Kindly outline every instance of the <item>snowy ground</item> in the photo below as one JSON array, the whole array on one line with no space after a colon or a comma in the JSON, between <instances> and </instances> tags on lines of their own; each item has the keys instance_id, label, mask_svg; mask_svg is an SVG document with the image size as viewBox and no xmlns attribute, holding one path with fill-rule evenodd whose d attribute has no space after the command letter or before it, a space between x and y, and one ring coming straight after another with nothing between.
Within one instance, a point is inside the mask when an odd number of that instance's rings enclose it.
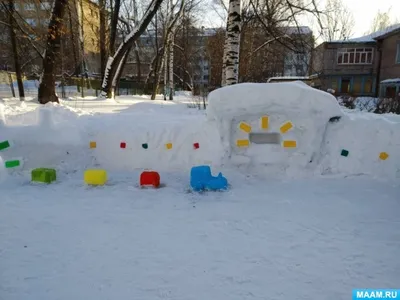
<instances>
[{"instance_id":1,"label":"snowy ground","mask_svg":"<svg viewBox=\"0 0 400 300\"><path fill-rule=\"evenodd\" d=\"M62 177L59 183L49 186L30 185L28 178L20 178L2 188L0 207L0 298L9 300L20 299L216 299L224 300L259 299L349 299L352 288L397 288L400 275L400 229L400 187L399 183L378 182L367 179L324 179L301 181L268 181L227 173L233 187L225 193L192 194L186 192L189 174L162 174L166 187L159 190L143 190L136 188L138 174L115 174L110 186L99 188L85 188L79 176Z\"/></svg>"},{"instance_id":2,"label":"snowy ground","mask_svg":"<svg viewBox=\"0 0 400 300\"><path fill-rule=\"evenodd\" d=\"M200 300L207 299L230 300L255 299L349 299L353 288L398 288L400 273L400 181L384 179L379 180L364 176L282 180L246 175L233 169L223 169L232 187L225 192L198 194L188 192L189 172L160 173L165 187L158 190L137 188L139 172L110 172L108 186L93 188L83 186L83 169L73 173L59 173L57 183L45 186L29 183L29 173L17 172L0 184L0 300L33 299L47 300L92 299L149 299ZM87 99L82 101L82 113L88 114L113 112L115 117L126 118L130 116L119 112L142 100L122 99L116 104ZM28 102L26 107L7 106L5 112L11 124L30 120L29 111L37 106ZM203 112L194 109L189 112L199 119Z\"/></svg>"}]
</instances>

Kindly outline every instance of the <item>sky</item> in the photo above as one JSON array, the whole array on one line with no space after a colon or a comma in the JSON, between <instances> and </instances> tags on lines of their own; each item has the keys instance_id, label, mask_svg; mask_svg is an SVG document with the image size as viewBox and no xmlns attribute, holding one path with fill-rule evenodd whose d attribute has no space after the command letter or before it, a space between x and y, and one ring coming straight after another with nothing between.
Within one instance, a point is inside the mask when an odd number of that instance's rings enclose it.
<instances>
[{"instance_id":1,"label":"sky","mask_svg":"<svg viewBox=\"0 0 400 300\"><path fill-rule=\"evenodd\" d=\"M353 14L355 21L355 26L353 32L353 37L358 37L364 35L365 31L369 29L372 22L375 16L378 11L385 12L390 9L390 14L393 19L400 17L400 0L342 0Z\"/></svg>"},{"instance_id":2,"label":"sky","mask_svg":"<svg viewBox=\"0 0 400 300\"><path fill-rule=\"evenodd\" d=\"M378 11L385 12L390 11L391 18L400 22L400 0L342 0L342 1L352 13L355 21L355 25L353 29L353 33L351 37L358 37L363 36L370 27L373 20ZM223 26L224 20L214 12L210 6L202 20L202 24L206 27L212 27ZM313 25L306 20L305 19L302 25L310 26L313 30ZM325 5L325 0L317 1L322 9ZM208 0L211 2L219 2L216 0Z\"/></svg>"}]
</instances>

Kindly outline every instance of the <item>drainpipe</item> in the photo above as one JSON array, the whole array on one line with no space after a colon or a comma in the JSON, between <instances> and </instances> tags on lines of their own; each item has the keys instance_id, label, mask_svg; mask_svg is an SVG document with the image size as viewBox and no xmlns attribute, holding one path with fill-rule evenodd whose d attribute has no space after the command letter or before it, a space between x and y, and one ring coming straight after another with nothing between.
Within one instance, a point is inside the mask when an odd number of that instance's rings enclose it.
<instances>
[{"instance_id":1,"label":"drainpipe","mask_svg":"<svg viewBox=\"0 0 400 300\"><path fill-rule=\"evenodd\" d=\"M375 92L375 97L377 98L379 97L380 87L380 79L381 65L382 55L381 46L382 42L380 41L378 41L377 46L377 55L379 59L378 60L378 65L376 77Z\"/></svg>"}]
</instances>

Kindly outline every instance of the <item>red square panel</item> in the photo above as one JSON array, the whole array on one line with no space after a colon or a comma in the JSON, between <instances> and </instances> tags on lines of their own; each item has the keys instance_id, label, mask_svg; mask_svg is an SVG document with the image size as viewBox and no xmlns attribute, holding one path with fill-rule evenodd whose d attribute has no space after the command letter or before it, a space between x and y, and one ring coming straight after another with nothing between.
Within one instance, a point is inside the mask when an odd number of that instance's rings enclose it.
<instances>
[{"instance_id":1,"label":"red square panel","mask_svg":"<svg viewBox=\"0 0 400 300\"><path fill-rule=\"evenodd\" d=\"M193 144L194 148L194 149L198 149L199 147L199 143L195 143Z\"/></svg>"},{"instance_id":2,"label":"red square panel","mask_svg":"<svg viewBox=\"0 0 400 300\"><path fill-rule=\"evenodd\" d=\"M120 144L120 148L126 148L126 143L125 142L121 142Z\"/></svg>"}]
</instances>

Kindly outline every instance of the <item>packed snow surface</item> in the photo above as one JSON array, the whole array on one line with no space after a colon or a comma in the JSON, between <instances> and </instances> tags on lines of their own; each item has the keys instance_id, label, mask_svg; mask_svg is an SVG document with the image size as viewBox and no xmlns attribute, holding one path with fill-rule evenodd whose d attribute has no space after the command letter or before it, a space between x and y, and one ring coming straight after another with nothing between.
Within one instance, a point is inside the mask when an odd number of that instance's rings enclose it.
<instances>
[{"instance_id":1,"label":"packed snow surface","mask_svg":"<svg viewBox=\"0 0 400 300\"><path fill-rule=\"evenodd\" d=\"M287 169L283 179L278 179L268 166L260 165L256 168L240 169L220 161L225 151L215 119L208 122L204 110L189 109L190 100L183 93L175 102L149 101L144 97L122 97L113 102L91 99L64 102L60 105L49 104L41 107L29 101L23 107L12 100L6 100L3 109L7 126L0 127L0 140L11 139L12 147L0 153L0 161L20 157L24 159L24 167L11 170L0 169L0 175L6 175L0 185L0 299L10 300L29 299L53 300L88 299L157 299L192 300L215 299L222 300L265 299L348 299L353 288L397 288L400 275L400 227L400 185L397 176L399 117L392 115L377 116L368 114L342 112L325 94L321 94L321 104L315 102L314 111L320 113L326 132L320 146L319 174L298 173L298 179L288 179L291 174ZM193 193L189 191L190 166L209 161L214 175L221 171L231 186L227 192ZM83 184L83 170L95 167L107 168L109 181L104 187L88 187ZM56 167L58 181L50 185L30 183L30 170L36 167ZM153 168L160 172L163 187L159 189L140 189L138 183L140 172L147 168ZM271 126L289 116L296 126L307 116L307 111L287 116L275 101L277 118L271 117ZM385 162L377 161L374 151L387 150L391 157ZM339 114L342 120L327 126L328 119ZM300 98L283 104L301 108ZM229 110L221 122L239 117ZM350 150L348 158L340 156L341 146ZM232 100L232 111L241 112L240 108ZM89 141L97 141L96 149L89 149ZM265 105L259 97L260 111L264 113ZM167 142L172 142L172 149L164 148ZM194 141L201 146L197 149L192 148ZM292 137L302 139L295 130ZM120 142L126 142L126 148L120 148ZM308 132L305 126L300 132ZM148 149L142 147L146 141Z\"/></svg>"},{"instance_id":2,"label":"packed snow surface","mask_svg":"<svg viewBox=\"0 0 400 300\"><path fill-rule=\"evenodd\" d=\"M260 299L349 299L353 288L398 288L400 273L400 234L399 229L400 189L399 182L379 181L361 177L344 179L269 180L226 170L231 186L228 192L199 194L187 193L190 172L161 173L162 182L167 186L158 190L137 188L139 172L110 173L110 184L97 188L84 187L80 174L61 174L56 184L45 186L29 183L29 177L13 177L0 187L2 194L0 201L0 298L5 300L34 299L48 300L93 299L133 299L152 300L156 299L193 300L213 299L226 300Z\"/></svg>"}]
</instances>

